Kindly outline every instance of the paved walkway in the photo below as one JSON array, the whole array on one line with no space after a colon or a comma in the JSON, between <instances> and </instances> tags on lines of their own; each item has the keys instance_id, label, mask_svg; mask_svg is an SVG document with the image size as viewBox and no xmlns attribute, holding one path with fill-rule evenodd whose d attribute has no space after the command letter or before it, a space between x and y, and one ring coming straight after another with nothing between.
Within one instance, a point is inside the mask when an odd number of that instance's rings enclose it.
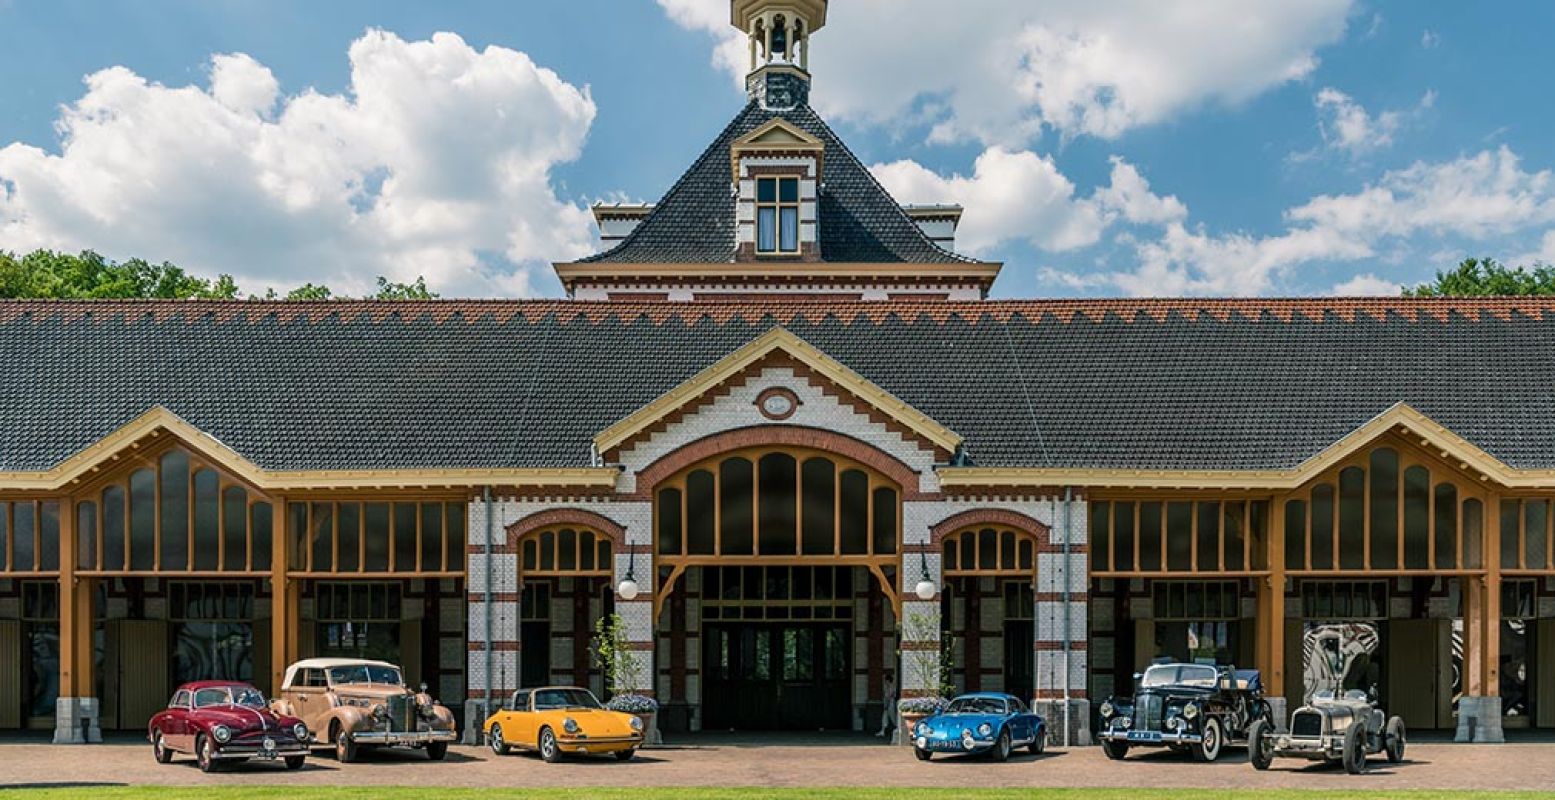
<instances>
[{"instance_id":1,"label":"paved walkway","mask_svg":"<svg viewBox=\"0 0 1555 800\"><path fill-rule=\"evenodd\" d=\"M1038 758L1022 753L1004 764L948 757L921 764L906 750L855 737L837 737L821 745L747 737L699 738L688 744L642 752L634 762L618 763L612 759L580 759L550 766L531 754L497 758L485 749L452 747L445 762L431 763L419 752L384 751L372 754L366 762L342 765L321 754L300 770L292 773L277 765L259 764L230 767L214 776L201 773L189 757L165 766L154 763L149 745L126 738L95 746L56 746L18 739L0 741L0 786L73 784L318 785L510 786L709 785L740 786L1005 786L1028 787L1077 786L1204 788L1280 787L1325 790L1368 788L1550 789L1555 786L1555 743L1516 743L1500 745L1409 744L1406 762L1395 767L1375 759L1372 773L1353 777L1340 770L1284 759L1268 772L1253 771L1241 752L1232 752L1221 762L1204 766L1166 752L1147 753L1121 762L1108 762L1097 747L1054 750Z\"/></svg>"}]
</instances>

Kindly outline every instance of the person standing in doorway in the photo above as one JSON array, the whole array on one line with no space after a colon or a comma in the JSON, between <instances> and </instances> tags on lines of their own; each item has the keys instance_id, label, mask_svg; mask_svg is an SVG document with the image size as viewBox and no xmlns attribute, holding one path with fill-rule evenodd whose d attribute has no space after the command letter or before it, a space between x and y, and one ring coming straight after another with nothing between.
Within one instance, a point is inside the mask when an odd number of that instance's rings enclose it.
<instances>
[{"instance_id":1,"label":"person standing in doorway","mask_svg":"<svg viewBox=\"0 0 1555 800\"><path fill-rule=\"evenodd\" d=\"M883 686L883 693L884 705L882 713L881 726L876 735L879 739L886 737L895 726L896 696L896 688L893 673L889 670L884 673Z\"/></svg>"}]
</instances>

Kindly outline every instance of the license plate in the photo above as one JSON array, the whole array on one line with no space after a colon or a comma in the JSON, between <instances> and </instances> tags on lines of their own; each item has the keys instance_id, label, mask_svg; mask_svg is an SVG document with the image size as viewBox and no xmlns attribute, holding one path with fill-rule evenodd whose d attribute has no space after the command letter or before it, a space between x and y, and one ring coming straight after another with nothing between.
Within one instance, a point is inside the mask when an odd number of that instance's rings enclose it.
<instances>
[{"instance_id":1,"label":"license plate","mask_svg":"<svg viewBox=\"0 0 1555 800\"><path fill-rule=\"evenodd\" d=\"M1159 732L1149 731L1130 731L1127 737L1129 741L1158 742L1163 738Z\"/></svg>"},{"instance_id":2,"label":"license plate","mask_svg":"<svg viewBox=\"0 0 1555 800\"><path fill-rule=\"evenodd\" d=\"M390 746L401 746L413 744L414 740L408 737L401 737L391 736L386 738L385 743Z\"/></svg>"}]
</instances>

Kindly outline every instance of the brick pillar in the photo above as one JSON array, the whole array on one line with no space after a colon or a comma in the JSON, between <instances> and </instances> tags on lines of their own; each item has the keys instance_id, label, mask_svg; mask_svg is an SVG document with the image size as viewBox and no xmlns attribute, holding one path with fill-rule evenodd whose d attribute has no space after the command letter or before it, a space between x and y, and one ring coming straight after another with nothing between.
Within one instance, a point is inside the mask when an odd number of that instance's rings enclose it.
<instances>
[{"instance_id":1,"label":"brick pillar","mask_svg":"<svg viewBox=\"0 0 1555 800\"><path fill-rule=\"evenodd\" d=\"M1061 746L1090 744L1090 706L1087 698L1088 650L1088 609L1087 506L1083 500L1052 500L1052 528L1047 542L1039 542L1037 588L1035 595L1035 708L1045 717L1052 742ZM1070 552L1065 557L1063 544L1067 536ZM1068 588L1068 603L1064 603L1064 589Z\"/></svg>"},{"instance_id":2,"label":"brick pillar","mask_svg":"<svg viewBox=\"0 0 1555 800\"><path fill-rule=\"evenodd\" d=\"M519 612L520 588L517 571L517 555L507 546L503 529L493 518L488 540L486 504L477 499L469 505L467 561L467 667L464 744L475 745L481 744L483 722L517 687L520 680L520 637ZM489 589L491 603L486 602Z\"/></svg>"},{"instance_id":3,"label":"brick pillar","mask_svg":"<svg viewBox=\"0 0 1555 800\"><path fill-rule=\"evenodd\" d=\"M653 564L652 545L652 532L647 525L631 525L625 529L625 547L619 548L615 556L615 588L630 576L639 587L639 595L629 601L617 594L615 598L615 610L625 625L628 645L638 656L637 685L625 687L632 692L652 696L656 694L657 670L655 659L655 639L654 600L658 585ZM661 743L656 717L653 728L646 733L645 744Z\"/></svg>"}]
</instances>

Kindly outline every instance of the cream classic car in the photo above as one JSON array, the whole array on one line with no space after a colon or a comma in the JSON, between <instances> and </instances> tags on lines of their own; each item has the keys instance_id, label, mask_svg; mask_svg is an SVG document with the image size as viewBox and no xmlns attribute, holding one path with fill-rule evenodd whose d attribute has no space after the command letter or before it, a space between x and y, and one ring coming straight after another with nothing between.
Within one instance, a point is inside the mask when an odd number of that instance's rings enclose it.
<instances>
[{"instance_id":1,"label":"cream classic car","mask_svg":"<svg viewBox=\"0 0 1555 800\"><path fill-rule=\"evenodd\" d=\"M313 747L332 746L339 762L355 761L361 747L393 746L423 748L431 760L442 760L449 744L457 738L455 721L450 711L427 695L424 685L418 693L406 687L399 667L386 662L356 659L320 658L301 660L287 668L279 696L271 705L277 713L301 718L313 734Z\"/></svg>"}]
</instances>

